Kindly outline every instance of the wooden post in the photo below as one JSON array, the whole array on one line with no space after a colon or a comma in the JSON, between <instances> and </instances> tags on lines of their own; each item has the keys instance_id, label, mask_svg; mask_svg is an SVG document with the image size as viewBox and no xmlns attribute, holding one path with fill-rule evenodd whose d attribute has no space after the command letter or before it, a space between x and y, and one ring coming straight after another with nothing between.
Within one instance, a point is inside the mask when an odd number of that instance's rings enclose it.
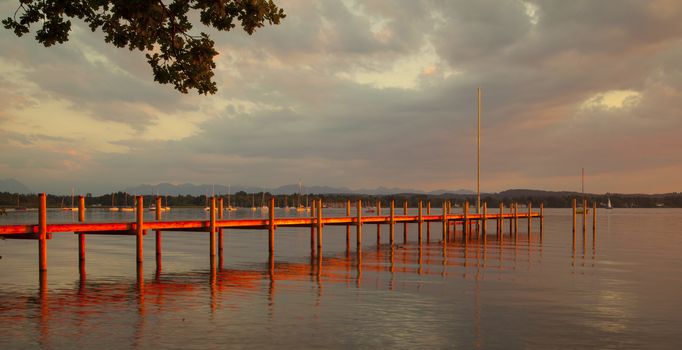
<instances>
[{"instance_id":1,"label":"wooden post","mask_svg":"<svg viewBox=\"0 0 682 350\"><path fill-rule=\"evenodd\" d=\"M464 224L464 228L463 233L464 237L463 241L464 241L468 240L469 232L470 234L469 227L469 221L468 219L469 203L467 199L464 204L464 208L463 209L464 211L463 216Z\"/></svg>"},{"instance_id":2,"label":"wooden post","mask_svg":"<svg viewBox=\"0 0 682 350\"><path fill-rule=\"evenodd\" d=\"M217 229L218 243L218 257L222 262L223 252L223 248L224 244L223 237L223 231L222 227ZM224 216L224 199L221 195L219 199L218 197L218 215L217 215L219 220L223 220ZM219 264L220 267L223 264Z\"/></svg>"},{"instance_id":3,"label":"wooden post","mask_svg":"<svg viewBox=\"0 0 682 350\"><path fill-rule=\"evenodd\" d=\"M361 251L362 241L362 200L358 198L357 205L357 216L356 237L357 251L359 252Z\"/></svg>"},{"instance_id":4,"label":"wooden post","mask_svg":"<svg viewBox=\"0 0 682 350\"><path fill-rule=\"evenodd\" d=\"M316 201L317 207L317 248L318 256L321 256L322 248L322 244L323 232L322 230L323 226L322 222L323 206L323 201L320 197L320 199Z\"/></svg>"},{"instance_id":5,"label":"wooden post","mask_svg":"<svg viewBox=\"0 0 682 350\"><path fill-rule=\"evenodd\" d=\"M486 239L487 233L487 202L483 202L482 214L482 218L481 225L480 223L484 243L486 242L487 238Z\"/></svg>"},{"instance_id":6,"label":"wooden post","mask_svg":"<svg viewBox=\"0 0 682 350\"><path fill-rule=\"evenodd\" d=\"M47 236L46 208L46 193L40 193L39 198L39 221L38 226L39 240L38 244L39 250L39 272L45 272L47 269L47 254L46 250L47 248L46 244Z\"/></svg>"},{"instance_id":7,"label":"wooden post","mask_svg":"<svg viewBox=\"0 0 682 350\"><path fill-rule=\"evenodd\" d=\"M587 201L585 198L583 201L583 211L582 215L583 219L582 225L583 231L583 241L585 240L586 234L586 229L587 211Z\"/></svg>"},{"instance_id":8,"label":"wooden post","mask_svg":"<svg viewBox=\"0 0 682 350\"><path fill-rule=\"evenodd\" d=\"M499 206L499 216L497 222L497 231L498 239L502 239L501 238L503 235L503 231L502 227L503 225L503 221L504 205L502 201L500 201Z\"/></svg>"},{"instance_id":9,"label":"wooden post","mask_svg":"<svg viewBox=\"0 0 682 350\"><path fill-rule=\"evenodd\" d=\"M576 199L574 198L572 202L572 233L573 247L575 247L576 239Z\"/></svg>"},{"instance_id":10,"label":"wooden post","mask_svg":"<svg viewBox=\"0 0 682 350\"><path fill-rule=\"evenodd\" d=\"M394 199L391 199L390 206L390 229L389 227L390 233L390 244L392 247L394 243L395 225L395 203Z\"/></svg>"},{"instance_id":11,"label":"wooden post","mask_svg":"<svg viewBox=\"0 0 682 350\"><path fill-rule=\"evenodd\" d=\"M514 222L514 202L510 202L512 203L509 203L509 237L511 238L512 235L514 235L514 229L512 226Z\"/></svg>"},{"instance_id":12,"label":"wooden post","mask_svg":"<svg viewBox=\"0 0 682 350\"><path fill-rule=\"evenodd\" d=\"M78 233L78 237L79 259L79 265L83 265L85 261L85 248L86 250L85 234L81 233ZM85 200L84 196L80 195L78 199L78 222L85 222Z\"/></svg>"},{"instance_id":13,"label":"wooden post","mask_svg":"<svg viewBox=\"0 0 682 350\"><path fill-rule=\"evenodd\" d=\"M423 205L421 199L418 204L418 241L421 246L422 242L422 230L423 216L422 211Z\"/></svg>"},{"instance_id":14,"label":"wooden post","mask_svg":"<svg viewBox=\"0 0 682 350\"><path fill-rule=\"evenodd\" d=\"M528 238L529 242L531 240L532 228L532 202L529 201L528 204L528 215L527 226L528 224L527 230L528 234Z\"/></svg>"},{"instance_id":15,"label":"wooden post","mask_svg":"<svg viewBox=\"0 0 682 350\"><path fill-rule=\"evenodd\" d=\"M596 239L596 235L597 217L597 206L595 201L593 204L593 221L592 225L593 231L593 245Z\"/></svg>"},{"instance_id":16,"label":"wooden post","mask_svg":"<svg viewBox=\"0 0 682 350\"><path fill-rule=\"evenodd\" d=\"M209 246L210 263L210 267L211 271L215 271L216 261L216 230L217 232L216 223L216 200L215 196L212 196L210 201L209 220Z\"/></svg>"},{"instance_id":17,"label":"wooden post","mask_svg":"<svg viewBox=\"0 0 682 350\"><path fill-rule=\"evenodd\" d=\"M272 256L274 255L275 232L276 227L275 226L275 200L274 196L270 199L269 214L269 223L268 227L269 231L268 230L269 236L269 255Z\"/></svg>"},{"instance_id":18,"label":"wooden post","mask_svg":"<svg viewBox=\"0 0 682 350\"><path fill-rule=\"evenodd\" d=\"M404 225L403 243L405 244L407 243L408 229L408 225L407 221L405 221L403 227ZM404 202L404 215L407 216L408 212L408 203L406 199Z\"/></svg>"},{"instance_id":19,"label":"wooden post","mask_svg":"<svg viewBox=\"0 0 682 350\"><path fill-rule=\"evenodd\" d=\"M514 203L514 235L517 236L518 234L518 203Z\"/></svg>"},{"instance_id":20,"label":"wooden post","mask_svg":"<svg viewBox=\"0 0 682 350\"><path fill-rule=\"evenodd\" d=\"M450 235L450 225L451 221L449 220L449 216L448 217L448 219L446 221L446 230L445 228L446 241L449 241ZM446 201L445 203L446 215L448 215L452 214L451 213L451 211L452 205L450 201ZM454 224L456 224L454 220L451 222Z\"/></svg>"},{"instance_id":21,"label":"wooden post","mask_svg":"<svg viewBox=\"0 0 682 350\"><path fill-rule=\"evenodd\" d=\"M426 225L427 239L427 243L430 242L430 221L427 221ZM430 201L427 201L427 205L426 214L430 216L431 212L431 206Z\"/></svg>"},{"instance_id":22,"label":"wooden post","mask_svg":"<svg viewBox=\"0 0 682 350\"><path fill-rule=\"evenodd\" d=\"M442 241L443 243L447 243L448 239L448 226L449 224L447 218L448 208L447 210L448 202L444 200L442 206Z\"/></svg>"},{"instance_id":23,"label":"wooden post","mask_svg":"<svg viewBox=\"0 0 682 350\"><path fill-rule=\"evenodd\" d=\"M541 239L543 234L544 218L544 203L541 203L540 206L540 231Z\"/></svg>"},{"instance_id":24,"label":"wooden post","mask_svg":"<svg viewBox=\"0 0 682 350\"><path fill-rule=\"evenodd\" d=\"M380 243L381 245L381 224L379 223L377 223L377 247ZM377 201L377 205L376 203L377 209L377 216L381 216L381 201Z\"/></svg>"},{"instance_id":25,"label":"wooden post","mask_svg":"<svg viewBox=\"0 0 682 350\"><path fill-rule=\"evenodd\" d=\"M346 250L349 251L350 251L350 225L346 225ZM350 218L351 214L351 203L350 199L348 199L346 205L346 216Z\"/></svg>"},{"instance_id":26,"label":"wooden post","mask_svg":"<svg viewBox=\"0 0 682 350\"><path fill-rule=\"evenodd\" d=\"M143 196L137 196L136 231L136 261L139 266L143 263L143 221L144 221L143 217L144 211Z\"/></svg>"},{"instance_id":27,"label":"wooden post","mask_svg":"<svg viewBox=\"0 0 682 350\"><path fill-rule=\"evenodd\" d=\"M155 230L155 254L156 258L157 270L160 270L161 266L162 258L162 230ZM162 200L160 196L156 196L156 210L155 217L156 221L160 221L162 217Z\"/></svg>"},{"instance_id":28,"label":"wooden post","mask_svg":"<svg viewBox=\"0 0 682 350\"><path fill-rule=\"evenodd\" d=\"M311 215L312 221L311 219L310 234L310 242L311 252L312 254L315 250L315 207L316 209L315 203L315 199L313 199L311 205Z\"/></svg>"}]
</instances>

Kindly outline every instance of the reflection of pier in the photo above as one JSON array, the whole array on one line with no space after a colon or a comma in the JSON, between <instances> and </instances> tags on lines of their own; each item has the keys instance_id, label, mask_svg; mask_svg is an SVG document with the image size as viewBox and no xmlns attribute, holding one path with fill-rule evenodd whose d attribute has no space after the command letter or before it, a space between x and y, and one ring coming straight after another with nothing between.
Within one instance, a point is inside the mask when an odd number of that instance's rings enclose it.
<instances>
[{"instance_id":1,"label":"reflection of pier","mask_svg":"<svg viewBox=\"0 0 682 350\"><path fill-rule=\"evenodd\" d=\"M448 243L441 242L401 245L384 244L357 252L345 252L323 257L314 252L309 256L296 261L280 262L271 261L242 268L218 269L215 275L209 270L173 273L158 272L151 277L96 278L85 280L85 276L75 280L72 287L48 290L43 280L38 292L3 296L3 309L12 311L16 322L36 323L40 344L47 347L55 340L54 329L68 327L78 333L95 332L104 325L95 319L100 319L103 309L132 310L130 316L137 317L131 324L135 340L143 339L159 313L176 313L183 315L187 308L207 309L212 312L225 311L262 305L268 317L278 317L274 313L276 304L283 301L277 294L297 292L290 282L310 283L314 290L315 307L324 304L325 292L328 300L334 300L333 288L360 288L382 290L419 290L432 284L433 280L462 279L476 282L488 278L515 278L505 272L526 267L530 268L540 257L541 235L529 235L525 232L504 232L502 241L493 234L485 241L479 236L466 241L450 239ZM254 299L266 300L266 303L250 303ZM507 238L517 235L519 244ZM478 287L473 298L478 298Z\"/></svg>"},{"instance_id":2,"label":"reflection of pier","mask_svg":"<svg viewBox=\"0 0 682 350\"><path fill-rule=\"evenodd\" d=\"M309 227L311 231L311 251L316 252L321 260L323 236L323 227L327 225L346 226L346 239L348 251L352 225L356 228L357 254L361 257L362 225L377 225L377 240L380 239L380 225L389 225L390 245L394 245L395 224L402 223L404 227L403 243L407 243L407 224L417 224L417 241L420 246L423 242L422 225L427 224L427 242L431 241L430 224L439 223L442 228L441 241L445 243L457 239L459 225L460 240L465 244L472 240L480 240L484 243L493 237L501 242L504 240L503 229L505 220L509 221L511 239L518 241L518 219L526 219L528 223L528 238L531 238L531 220L535 218L539 219L542 233L543 206L539 212L533 212L529 203L527 212L519 213L517 205L513 204L507 213L501 204L498 213L488 213L487 204L483 204L481 213L475 214L470 213L468 201L464 203L462 214L454 214L450 212L451 204L445 201L440 215L432 215L430 202L426 204L427 212L424 216L422 202L419 202L417 215L408 215L407 204L404 205L404 215L396 215L394 201L390 201L390 215L380 215L380 210L373 216L363 216L361 200L356 203L357 215L351 217L350 200L347 204L347 216L339 217L323 217L323 204L321 200L316 200L311 217L293 218L275 218L274 198L270 203L268 219L237 219L223 220L222 215L224 211L222 198L218 200L214 197L210 203L210 220L168 221L161 221L161 211L156 211L156 220L148 222L143 221L143 196L137 196L136 222L103 223L84 223L84 199L81 195L79 202L79 223L47 224L46 215L46 195L40 194L39 221L37 225L0 225L0 236L8 238L38 240L39 269L42 273L47 270L47 241L55 232L73 232L78 234L80 271L85 276L85 236L89 234L110 235L128 235L137 236L136 257L138 265L138 274L142 274L143 250L143 236L152 229L156 234L156 256L157 270L161 270L162 231L208 232L210 247L210 270L215 277L217 266L222 266L223 244L222 229L254 229L267 230L269 234L268 247L270 255L270 263L274 265L275 232L278 227ZM489 234L487 227L490 220L496 223L495 235ZM157 207L160 207L161 197L157 197Z\"/></svg>"}]
</instances>

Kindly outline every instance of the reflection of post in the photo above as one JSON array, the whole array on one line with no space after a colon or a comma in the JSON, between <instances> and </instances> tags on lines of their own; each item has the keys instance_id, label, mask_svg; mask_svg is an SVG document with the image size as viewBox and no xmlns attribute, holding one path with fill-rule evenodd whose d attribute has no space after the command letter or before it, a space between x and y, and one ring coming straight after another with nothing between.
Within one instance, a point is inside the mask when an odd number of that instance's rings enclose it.
<instances>
[{"instance_id":1,"label":"reflection of post","mask_svg":"<svg viewBox=\"0 0 682 350\"><path fill-rule=\"evenodd\" d=\"M157 274L161 272L162 266L162 230L155 230L155 238L156 248L155 246L156 264ZM160 196L156 196L156 221L160 221L162 213L161 198Z\"/></svg>"},{"instance_id":2,"label":"reflection of post","mask_svg":"<svg viewBox=\"0 0 682 350\"><path fill-rule=\"evenodd\" d=\"M426 225L427 239L427 243L430 242L430 221L427 221ZM430 201L427 201L427 205L426 214L430 216L431 212L431 206Z\"/></svg>"},{"instance_id":3,"label":"reflection of post","mask_svg":"<svg viewBox=\"0 0 682 350\"><path fill-rule=\"evenodd\" d=\"M50 311L48 303L47 274L47 270L39 270L39 290L40 314L39 324L40 326L40 344L42 348L47 348L47 337L50 333L48 324Z\"/></svg>"},{"instance_id":4,"label":"reflection of post","mask_svg":"<svg viewBox=\"0 0 682 350\"><path fill-rule=\"evenodd\" d=\"M39 271L42 272L47 270L47 254L46 250L47 248L46 244L47 236L46 209L46 193L40 193L39 198L39 228L38 226L39 233L38 237L39 253Z\"/></svg>"},{"instance_id":5,"label":"reflection of post","mask_svg":"<svg viewBox=\"0 0 682 350\"><path fill-rule=\"evenodd\" d=\"M356 241L358 254L360 254L362 243L362 200L358 199L356 207L357 207L357 216L356 237Z\"/></svg>"},{"instance_id":6,"label":"reflection of post","mask_svg":"<svg viewBox=\"0 0 682 350\"><path fill-rule=\"evenodd\" d=\"M390 206L390 225L389 229L390 237L390 244L392 247L394 243L395 229L395 203L394 199L391 199Z\"/></svg>"},{"instance_id":7,"label":"reflection of post","mask_svg":"<svg viewBox=\"0 0 682 350\"><path fill-rule=\"evenodd\" d=\"M136 231L136 261L139 266L143 263L143 216L144 212L143 200L143 196L137 196Z\"/></svg>"}]
</instances>

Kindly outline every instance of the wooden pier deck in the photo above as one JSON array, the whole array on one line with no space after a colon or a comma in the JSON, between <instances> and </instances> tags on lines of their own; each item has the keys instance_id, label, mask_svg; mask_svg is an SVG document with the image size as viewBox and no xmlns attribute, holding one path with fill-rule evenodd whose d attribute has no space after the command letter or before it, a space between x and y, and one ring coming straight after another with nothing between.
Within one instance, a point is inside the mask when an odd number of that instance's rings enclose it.
<instances>
[{"instance_id":1,"label":"wooden pier deck","mask_svg":"<svg viewBox=\"0 0 682 350\"><path fill-rule=\"evenodd\" d=\"M377 241L380 241L381 225L389 225L390 244L394 244L395 224L404 224L404 232L403 243L407 242L407 224L417 224L418 244L422 244L425 223L427 237L431 236L431 223L441 223L441 240L445 243L457 233L457 225L461 225L460 235L465 242L472 237L479 237L485 242L487 235L487 224L491 219L497 222L495 235L500 238L505 219L509 222L510 232L518 232L518 219L526 219L530 230L532 219L540 220L541 233L543 222L543 207L536 213L529 204L527 212L520 212L514 203L506 213L502 204L498 213L487 213L487 204L483 204L481 213L477 214L470 213L468 201L464 205L462 214L450 214L451 205L445 202L439 216L431 214L431 205L427 203L425 215L420 201L417 215L407 215L407 202L403 205L404 215L396 215L393 201L390 202L389 215L381 215L381 209L378 205L375 215L365 216L362 210L362 202L358 201L355 206L356 216L351 215L351 202L347 202L345 217L323 217L323 204L321 200L314 201L310 217L275 218L274 198L270 202L268 219L223 219L223 204L222 199L211 198L208 220L195 220L161 221L161 211L156 210L156 221L144 221L143 196L137 196L136 211L136 222L120 222L86 223L84 197L79 197L79 222L73 223L47 224L46 194L39 194L40 199L38 224L0 225L0 236L9 239L32 239L38 241L39 272L47 271L47 241L56 233L74 233L78 235L79 243L79 261L83 269L85 262L85 235L112 235L135 236L137 241L136 250L137 263L141 266L143 259L143 236L153 230L156 235L156 251L157 265L161 265L162 247L162 232L180 231L185 232L207 233L210 244L209 253L211 272L216 268L216 252L222 261L223 241L223 229L267 230L269 235L268 245L271 261L274 254L276 229L280 227L307 227L311 229L310 243L311 249L321 255L324 226L346 226L346 242L348 250L350 245L351 227L355 227L357 249L361 250L363 225L377 225ZM161 207L160 196L156 201L156 208Z\"/></svg>"}]
</instances>

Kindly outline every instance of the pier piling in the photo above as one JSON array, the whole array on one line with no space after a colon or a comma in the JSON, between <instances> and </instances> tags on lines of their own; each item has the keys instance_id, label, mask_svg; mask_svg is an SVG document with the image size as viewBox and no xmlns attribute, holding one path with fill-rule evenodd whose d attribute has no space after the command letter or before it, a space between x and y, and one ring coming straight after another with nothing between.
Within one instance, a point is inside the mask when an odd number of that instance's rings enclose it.
<instances>
[{"instance_id":1,"label":"pier piling","mask_svg":"<svg viewBox=\"0 0 682 350\"><path fill-rule=\"evenodd\" d=\"M82 269L85 263L85 253L86 249L85 234L78 233L78 239L79 261L79 267ZM78 222L85 222L85 200L84 196L80 195L78 199Z\"/></svg>"},{"instance_id":2,"label":"pier piling","mask_svg":"<svg viewBox=\"0 0 682 350\"><path fill-rule=\"evenodd\" d=\"M46 194L42 192L39 196L39 227L38 225L39 241L38 243L39 247L39 271L44 273L47 269L47 247L46 243L47 237L47 231L46 208Z\"/></svg>"},{"instance_id":3,"label":"pier piling","mask_svg":"<svg viewBox=\"0 0 682 350\"><path fill-rule=\"evenodd\" d=\"M389 230L390 238L390 244L392 247L394 243L395 227L395 203L394 199L391 199L390 206L390 226Z\"/></svg>"},{"instance_id":4,"label":"pier piling","mask_svg":"<svg viewBox=\"0 0 682 350\"><path fill-rule=\"evenodd\" d=\"M136 261L139 266L143 263L143 238L144 230L143 232L144 215L144 211L143 196L137 196L136 201L137 206L136 211Z\"/></svg>"}]
</instances>

